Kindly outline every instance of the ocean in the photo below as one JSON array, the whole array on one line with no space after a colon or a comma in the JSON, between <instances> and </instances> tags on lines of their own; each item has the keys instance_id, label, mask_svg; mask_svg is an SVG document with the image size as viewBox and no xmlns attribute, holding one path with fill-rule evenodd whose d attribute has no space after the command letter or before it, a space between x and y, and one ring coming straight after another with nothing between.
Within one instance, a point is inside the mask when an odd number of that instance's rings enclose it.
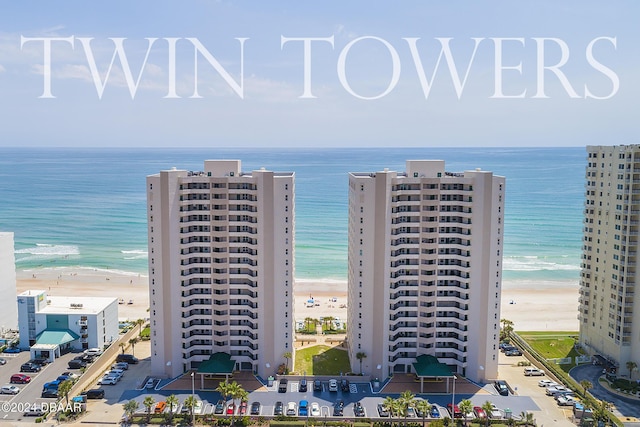
<instances>
[{"instance_id":1,"label":"ocean","mask_svg":"<svg viewBox=\"0 0 640 427\"><path fill-rule=\"evenodd\" d=\"M263 149L203 149L141 149L0 148L0 231L14 231L16 266L18 270L58 267L92 268L147 275L145 176L173 167L190 170L203 170L204 159L241 159L243 170L248 171L263 167L275 171L295 171L296 177L296 278L346 280L347 264L347 173L351 171L366 172L388 169L403 171L406 159L445 159L447 171L456 172L479 168L507 177L504 240L504 280L577 281L579 274L586 153L585 148L476 148Z\"/></svg>"}]
</instances>

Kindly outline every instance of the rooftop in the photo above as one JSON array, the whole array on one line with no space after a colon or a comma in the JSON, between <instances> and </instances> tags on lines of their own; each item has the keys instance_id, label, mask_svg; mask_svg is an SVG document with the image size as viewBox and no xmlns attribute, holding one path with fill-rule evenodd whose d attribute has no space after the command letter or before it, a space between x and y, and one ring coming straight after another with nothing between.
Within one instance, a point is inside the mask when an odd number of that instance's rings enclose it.
<instances>
[{"instance_id":1,"label":"rooftop","mask_svg":"<svg viewBox=\"0 0 640 427\"><path fill-rule=\"evenodd\" d=\"M46 295L45 291L39 290L27 290L18 296L35 296L43 294L47 301L47 305L37 313L56 314L71 314L75 313L90 314L98 314L111 304L117 304L117 298L103 297L79 297L57 296L50 296Z\"/></svg>"}]
</instances>

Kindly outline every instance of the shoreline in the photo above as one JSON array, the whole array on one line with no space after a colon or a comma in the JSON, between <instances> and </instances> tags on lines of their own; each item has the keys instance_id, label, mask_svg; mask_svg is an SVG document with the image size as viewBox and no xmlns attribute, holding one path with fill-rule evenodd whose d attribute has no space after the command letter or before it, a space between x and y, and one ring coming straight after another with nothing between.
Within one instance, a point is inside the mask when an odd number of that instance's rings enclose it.
<instances>
[{"instance_id":1,"label":"shoreline","mask_svg":"<svg viewBox=\"0 0 640 427\"><path fill-rule=\"evenodd\" d=\"M119 318L133 320L140 318L148 318L149 299L148 284L148 276L136 273L86 267L45 267L33 269L16 270L16 286L18 294L30 289L41 289L53 296L98 296L111 297L124 300L125 304L119 304ZM501 317L513 321L515 331L534 331L555 330L577 331L579 326L577 315L579 285L577 280L568 280L556 281L527 279L503 281L501 303ZM294 301L294 319L302 322L305 318L334 317L346 322L347 317L347 281L336 279L309 279L299 278L295 280ZM313 307L307 307L307 301L310 297L315 300Z\"/></svg>"}]
</instances>

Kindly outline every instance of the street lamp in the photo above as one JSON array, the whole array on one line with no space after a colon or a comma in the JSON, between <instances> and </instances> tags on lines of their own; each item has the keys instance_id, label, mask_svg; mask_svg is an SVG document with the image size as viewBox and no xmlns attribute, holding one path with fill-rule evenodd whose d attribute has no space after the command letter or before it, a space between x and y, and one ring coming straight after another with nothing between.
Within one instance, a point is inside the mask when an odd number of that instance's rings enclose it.
<instances>
[{"instance_id":1,"label":"street lamp","mask_svg":"<svg viewBox=\"0 0 640 427\"><path fill-rule=\"evenodd\" d=\"M457 378L454 374L453 377L453 383L452 394L451 411L452 421L454 417L455 419L455 381Z\"/></svg>"},{"instance_id":2,"label":"street lamp","mask_svg":"<svg viewBox=\"0 0 640 427\"><path fill-rule=\"evenodd\" d=\"M191 409L192 417L192 425L195 426L195 378L194 372L192 370L191 374L192 386L192 405L194 405Z\"/></svg>"}]
</instances>

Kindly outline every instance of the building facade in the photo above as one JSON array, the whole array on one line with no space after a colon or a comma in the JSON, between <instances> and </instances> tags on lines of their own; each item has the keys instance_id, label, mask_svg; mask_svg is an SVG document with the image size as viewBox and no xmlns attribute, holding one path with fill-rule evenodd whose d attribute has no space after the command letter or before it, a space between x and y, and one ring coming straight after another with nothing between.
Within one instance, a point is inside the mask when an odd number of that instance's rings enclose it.
<instances>
[{"instance_id":1,"label":"building facade","mask_svg":"<svg viewBox=\"0 0 640 427\"><path fill-rule=\"evenodd\" d=\"M293 305L295 224L294 173L278 173L262 169L248 173L242 172L240 160L205 160L203 171L169 170L147 177L147 194L152 375L174 377L190 370L197 370L198 366L216 353L229 353L237 369L252 371L265 377L274 373L279 365L285 363L284 352L293 352L294 328Z\"/></svg>"},{"instance_id":2,"label":"building facade","mask_svg":"<svg viewBox=\"0 0 640 427\"><path fill-rule=\"evenodd\" d=\"M11 232L0 232L0 300L9 301L16 301L16 277L14 247L14 234ZM18 323L17 305L12 304L7 304L0 312L0 336L4 336L8 330L16 330Z\"/></svg>"},{"instance_id":3,"label":"building facade","mask_svg":"<svg viewBox=\"0 0 640 427\"><path fill-rule=\"evenodd\" d=\"M636 266L640 217L640 145L614 146L588 146L586 174L582 257L579 304L580 344L592 354L599 354L610 359L618 364L622 373L627 371L626 364L630 361L640 364L640 310L633 310L640 302L636 287L639 280Z\"/></svg>"},{"instance_id":4,"label":"building facade","mask_svg":"<svg viewBox=\"0 0 640 427\"><path fill-rule=\"evenodd\" d=\"M82 350L90 348L98 348L103 349L119 338L118 305L117 298L48 296L45 290L28 290L17 296L20 340L19 347L24 350L36 351L35 356L43 356L52 360L66 350ZM48 354L41 354L44 350Z\"/></svg>"},{"instance_id":5,"label":"building facade","mask_svg":"<svg viewBox=\"0 0 640 427\"><path fill-rule=\"evenodd\" d=\"M412 365L420 355L431 355L449 366L453 372L477 381L497 378L499 342L505 179L486 171L446 172L444 161L415 160L406 162L406 172L384 171L372 173L349 173L348 287L349 293L347 338L352 370L359 372L358 352L367 355L362 359L363 373L383 378L396 372L412 372Z\"/></svg>"}]
</instances>

